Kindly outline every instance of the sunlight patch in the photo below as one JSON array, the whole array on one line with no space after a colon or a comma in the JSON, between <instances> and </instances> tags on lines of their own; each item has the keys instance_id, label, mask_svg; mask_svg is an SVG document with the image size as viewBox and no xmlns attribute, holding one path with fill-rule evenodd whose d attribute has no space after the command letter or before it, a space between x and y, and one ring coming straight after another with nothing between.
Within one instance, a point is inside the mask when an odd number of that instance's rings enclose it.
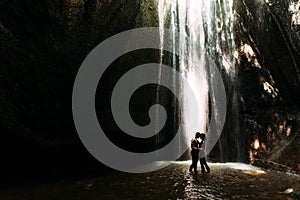
<instances>
[{"instance_id":1,"label":"sunlight patch","mask_svg":"<svg viewBox=\"0 0 300 200\"><path fill-rule=\"evenodd\" d=\"M265 81L263 84L263 87L266 92L272 95L273 99L274 98L278 96L278 90L275 88L269 83Z\"/></svg>"},{"instance_id":2,"label":"sunlight patch","mask_svg":"<svg viewBox=\"0 0 300 200\"><path fill-rule=\"evenodd\" d=\"M254 67L261 69L261 65L260 65L258 60L257 59L256 55L252 48L249 44L246 43L241 45L239 51L243 54L244 54L247 59L248 63L252 63L251 66ZM236 55L235 56L236 58Z\"/></svg>"},{"instance_id":3,"label":"sunlight patch","mask_svg":"<svg viewBox=\"0 0 300 200\"><path fill-rule=\"evenodd\" d=\"M256 170L260 170L263 171L259 168L248 164L243 163L239 163L229 162L227 163L211 163L212 166L216 166L225 167L233 169L242 170L252 171Z\"/></svg>"},{"instance_id":4,"label":"sunlight patch","mask_svg":"<svg viewBox=\"0 0 300 200\"><path fill-rule=\"evenodd\" d=\"M288 11L292 14L291 25L291 26L296 25L300 25L300 1L296 2L292 2L289 6Z\"/></svg>"},{"instance_id":5,"label":"sunlight patch","mask_svg":"<svg viewBox=\"0 0 300 200\"><path fill-rule=\"evenodd\" d=\"M266 172L262 170L255 170L249 171L247 170L242 173L252 175L257 175L266 174Z\"/></svg>"}]
</instances>

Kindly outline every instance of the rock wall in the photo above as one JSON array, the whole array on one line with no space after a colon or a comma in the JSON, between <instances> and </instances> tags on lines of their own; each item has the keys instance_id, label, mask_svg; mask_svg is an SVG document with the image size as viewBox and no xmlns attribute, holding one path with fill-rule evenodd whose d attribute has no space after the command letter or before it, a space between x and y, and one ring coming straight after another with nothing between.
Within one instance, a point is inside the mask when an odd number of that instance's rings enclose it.
<instances>
[{"instance_id":1,"label":"rock wall","mask_svg":"<svg viewBox=\"0 0 300 200\"><path fill-rule=\"evenodd\" d=\"M300 89L299 68L300 64L299 57L299 25L291 23L292 16L288 9L290 4L285 1L269 1L259 0L253 1L237 0L236 4L237 18L235 31L238 56L237 57L239 68L239 87L241 108L241 112L243 117L241 134L246 134L250 162L259 165L300 172L300 160L299 153L300 149L298 125L300 121L299 106ZM280 163L277 165L269 163Z\"/></svg>"},{"instance_id":2,"label":"rock wall","mask_svg":"<svg viewBox=\"0 0 300 200\"><path fill-rule=\"evenodd\" d=\"M88 154L78 138L73 122L71 104L73 83L78 69L86 55L97 45L110 36L132 28L146 26L157 26L158 21L156 0L120 0L116 1L106 0L22 0L14 1L2 0L0 4L0 103L0 127L1 131L0 154L5 169L0 174L12 177L36 175L50 176L54 174L73 172L81 168L88 168L92 165L97 166L98 162Z\"/></svg>"}]
</instances>

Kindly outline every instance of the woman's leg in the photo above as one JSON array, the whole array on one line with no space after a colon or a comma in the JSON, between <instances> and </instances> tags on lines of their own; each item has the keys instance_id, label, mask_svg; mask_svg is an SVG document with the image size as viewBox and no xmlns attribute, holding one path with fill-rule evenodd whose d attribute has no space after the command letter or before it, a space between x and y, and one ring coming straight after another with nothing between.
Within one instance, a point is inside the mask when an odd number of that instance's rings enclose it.
<instances>
[{"instance_id":1,"label":"woman's leg","mask_svg":"<svg viewBox=\"0 0 300 200\"><path fill-rule=\"evenodd\" d=\"M205 168L206 170L209 174L210 170L210 169L206 161L206 160L205 156L204 158L200 158L201 170L203 174L205 172Z\"/></svg>"},{"instance_id":2,"label":"woman's leg","mask_svg":"<svg viewBox=\"0 0 300 200\"><path fill-rule=\"evenodd\" d=\"M206 158L200 158L201 170L202 173L206 172L205 171L204 165L205 159Z\"/></svg>"},{"instance_id":3,"label":"woman's leg","mask_svg":"<svg viewBox=\"0 0 300 200\"><path fill-rule=\"evenodd\" d=\"M210 170L210 169L206 161L206 158L205 160L205 164L206 170L209 174Z\"/></svg>"}]
</instances>

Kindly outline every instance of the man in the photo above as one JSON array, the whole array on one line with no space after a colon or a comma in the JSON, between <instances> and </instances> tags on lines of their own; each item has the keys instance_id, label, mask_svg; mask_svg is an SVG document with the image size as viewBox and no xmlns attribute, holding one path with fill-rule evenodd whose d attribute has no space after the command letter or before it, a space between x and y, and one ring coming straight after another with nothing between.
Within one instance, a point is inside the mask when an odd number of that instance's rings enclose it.
<instances>
[{"instance_id":1,"label":"man","mask_svg":"<svg viewBox=\"0 0 300 200\"><path fill-rule=\"evenodd\" d=\"M194 169L194 172L197 173L197 164L199 157L200 145L201 145L199 141L198 140L199 136L200 138L200 134L201 133L197 132L191 142L191 148L192 164L190 166L189 170L192 174L192 169Z\"/></svg>"},{"instance_id":2,"label":"man","mask_svg":"<svg viewBox=\"0 0 300 200\"><path fill-rule=\"evenodd\" d=\"M201 133L200 136L200 147L199 145L200 149L200 158L201 172L204 173L205 173L205 168L206 170L206 172L209 173L210 171L210 169L208 165L207 164L205 156L205 141L204 143L205 138L205 134L203 133Z\"/></svg>"}]
</instances>

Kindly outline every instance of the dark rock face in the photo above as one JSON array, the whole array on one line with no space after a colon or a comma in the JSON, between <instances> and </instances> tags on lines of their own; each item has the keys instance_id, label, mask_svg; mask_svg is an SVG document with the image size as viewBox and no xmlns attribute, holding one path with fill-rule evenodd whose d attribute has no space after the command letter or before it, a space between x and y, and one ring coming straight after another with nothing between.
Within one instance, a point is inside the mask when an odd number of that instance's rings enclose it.
<instances>
[{"instance_id":1,"label":"dark rock face","mask_svg":"<svg viewBox=\"0 0 300 200\"><path fill-rule=\"evenodd\" d=\"M238 61L239 67L239 86L241 106L241 111L243 118L241 134L246 134L248 142L250 161L258 164L257 159L265 160L269 162L276 162L290 170L300 172L299 164L300 159L299 154L299 131L298 126L300 118L299 111L300 89L299 68L300 64L299 59L299 36L297 33L299 25L291 25L291 15L288 10L289 4L285 1L268 1L269 3L262 1L249 2L251 1L238 0L236 3L237 14L236 31L236 39L237 49L239 53Z\"/></svg>"},{"instance_id":2,"label":"dark rock face","mask_svg":"<svg viewBox=\"0 0 300 200\"><path fill-rule=\"evenodd\" d=\"M282 0L278 1L273 0L268 2L267 4L272 12L272 15L277 19L279 24L281 25L283 33L284 33L287 38L287 42L291 45L291 49L296 53L295 57L299 57L300 53L300 48L299 50L300 42L300 36L299 15L299 1L290 1L292 2Z\"/></svg>"},{"instance_id":3,"label":"dark rock face","mask_svg":"<svg viewBox=\"0 0 300 200\"><path fill-rule=\"evenodd\" d=\"M0 112L1 144L1 155L7 171L12 171L14 175L25 174L29 171L39 171L43 174L52 173L44 169L52 169L57 170L65 165L65 169L62 173L67 172L76 165L83 166L82 162L87 162L86 160L80 161L76 157L86 157L94 161L85 150L77 136L73 123L71 105L73 83L78 69L83 60L92 49L106 38L120 32L133 28L143 26L157 26L156 1L124 0L117 1L103 0L35 0L7 1L0 1L0 64L1 68L0 79L0 100L1 108ZM20 162L24 166L17 171Z\"/></svg>"}]
</instances>

